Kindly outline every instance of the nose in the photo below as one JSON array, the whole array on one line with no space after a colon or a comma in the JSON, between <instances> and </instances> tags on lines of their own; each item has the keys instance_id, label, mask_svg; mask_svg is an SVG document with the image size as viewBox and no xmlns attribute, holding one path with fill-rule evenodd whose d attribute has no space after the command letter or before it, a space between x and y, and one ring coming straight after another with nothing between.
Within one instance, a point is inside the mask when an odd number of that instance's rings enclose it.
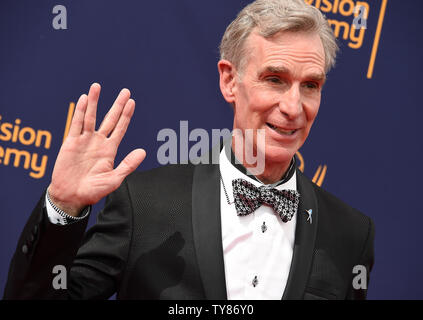
<instances>
[{"instance_id":1,"label":"nose","mask_svg":"<svg viewBox=\"0 0 423 320\"><path fill-rule=\"evenodd\" d=\"M284 91L281 95L279 103L279 109L282 114L291 120L299 117L302 112L302 108L300 88L300 84L292 84L288 90Z\"/></svg>"}]
</instances>

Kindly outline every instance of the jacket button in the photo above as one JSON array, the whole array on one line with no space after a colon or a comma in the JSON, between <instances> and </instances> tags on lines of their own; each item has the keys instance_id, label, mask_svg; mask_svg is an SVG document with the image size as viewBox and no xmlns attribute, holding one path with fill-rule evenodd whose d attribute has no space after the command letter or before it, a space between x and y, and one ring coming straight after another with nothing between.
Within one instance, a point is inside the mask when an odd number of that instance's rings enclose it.
<instances>
[{"instance_id":1,"label":"jacket button","mask_svg":"<svg viewBox=\"0 0 423 320\"><path fill-rule=\"evenodd\" d=\"M37 235L38 231L38 227L39 226L35 225L32 231L32 233L35 237Z\"/></svg>"},{"instance_id":2,"label":"jacket button","mask_svg":"<svg viewBox=\"0 0 423 320\"><path fill-rule=\"evenodd\" d=\"M22 246L22 253L26 255L28 252L28 247L26 244Z\"/></svg>"},{"instance_id":3,"label":"jacket button","mask_svg":"<svg viewBox=\"0 0 423 320\"><path fill-rule=\"evenodd\" d=\"M35 238L36 237L32 234L30 234L29 239L28 239L30 243L34 242Z\"/></svg>"}]
</instances>

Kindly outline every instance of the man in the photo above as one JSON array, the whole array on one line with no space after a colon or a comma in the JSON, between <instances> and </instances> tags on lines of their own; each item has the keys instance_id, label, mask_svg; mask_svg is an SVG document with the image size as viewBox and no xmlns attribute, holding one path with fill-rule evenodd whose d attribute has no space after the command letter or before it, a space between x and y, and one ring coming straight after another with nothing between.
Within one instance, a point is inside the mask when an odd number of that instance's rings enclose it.
<instances>
[{"instance_id":1,"label":"man","mask_svg":"<svg viewBox=\"0 0 423 320\"><path fill-rule=\"evenodd\" d=\"M106 299L116 292L119 299L361 299L366 297L366 286L373 263L374 226L370 219L315 185L295 168L294 155L306 139L318 111L326 73L334 64L337 47L332 31L319 11L300 0L257 0L245 8L226 30L221 43L221 59L218 64L221 91L225 99L234 109L233 127L242 137L235 136L221 149L218 164L182 165L167 166L149 171L132 173L146 156L143 149L134 150L114 170L114 159L120 142L130 121L135 105L127 89L123 89L96 132L96 110L101 87L93 83L87 96L83 94L78 101L69 134L58 155L50 184L25 226L12 261L4 297L8 299L44 298L75 299ZM99 215L97 224L84 235L90 206L108 194L105 207ZM69 272L66 289L52 285L53 269L63 265ZM251 175L256 164L247 161L248 146L257 155L264 155L264 170ZM353 283L356 267L365 269L360 286ZM255 133L249 139L245 133L249 130ZM264 143L258 143L264 133Z\"/></svg>"}]
</instances>

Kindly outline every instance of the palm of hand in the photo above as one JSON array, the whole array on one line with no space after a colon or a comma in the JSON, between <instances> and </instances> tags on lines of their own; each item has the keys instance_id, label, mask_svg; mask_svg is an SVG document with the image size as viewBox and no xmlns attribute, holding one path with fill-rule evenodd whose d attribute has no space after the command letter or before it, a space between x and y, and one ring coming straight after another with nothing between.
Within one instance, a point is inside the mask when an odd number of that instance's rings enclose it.
<instances>
[{"instance_id":1,"label":"palm of hand","mask_svg":"<svg viewBox=\"0 0 423 320\"><path fill-rule=\"evenodd\" d=\"M83 207L96 203L102 198L117 189L127 175L136 169L145 157L145 151L141 149L133 150L114 170L114 161L118 147L126 131L134 111L135 103L130 97L129 90L123 89L97 131L95 129L96 110L101 86L93 83L88 96L82 95L77 104L69 133L59 152L55 165L49 190L50 197L59 208L72 215L77 215Z\"/></svg>"}]
</instances>

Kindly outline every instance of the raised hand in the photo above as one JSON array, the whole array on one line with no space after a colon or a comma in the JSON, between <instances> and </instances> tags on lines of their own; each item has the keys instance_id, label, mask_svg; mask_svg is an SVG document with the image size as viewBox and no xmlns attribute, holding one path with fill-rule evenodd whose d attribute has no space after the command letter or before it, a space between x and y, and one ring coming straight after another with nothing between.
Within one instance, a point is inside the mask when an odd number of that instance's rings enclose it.
<instances>
[{"instance_id":1,"label":"raised hand","mask_svg":"<svg viewBox=\"0 0 423 320\"><path fill-rule=\"evenodd\" d=\"M77 216L85 206L97 203L102 198L117 189L125 177L135 170L144 159L147 153L142 149L137 149L128 154L115 169L114 162L118 147L126 131L135 108L135 101L130 98L130 92L127 88L121 91L97 131L95 130L97 105L101 89L99 84L95 83L90 88L88 96L84 94L80 97L76 106L69 133L60 150L53 170L52 179L48 189L51 200L61 209L72 216Z\"/></svg>"}]
</instances>

